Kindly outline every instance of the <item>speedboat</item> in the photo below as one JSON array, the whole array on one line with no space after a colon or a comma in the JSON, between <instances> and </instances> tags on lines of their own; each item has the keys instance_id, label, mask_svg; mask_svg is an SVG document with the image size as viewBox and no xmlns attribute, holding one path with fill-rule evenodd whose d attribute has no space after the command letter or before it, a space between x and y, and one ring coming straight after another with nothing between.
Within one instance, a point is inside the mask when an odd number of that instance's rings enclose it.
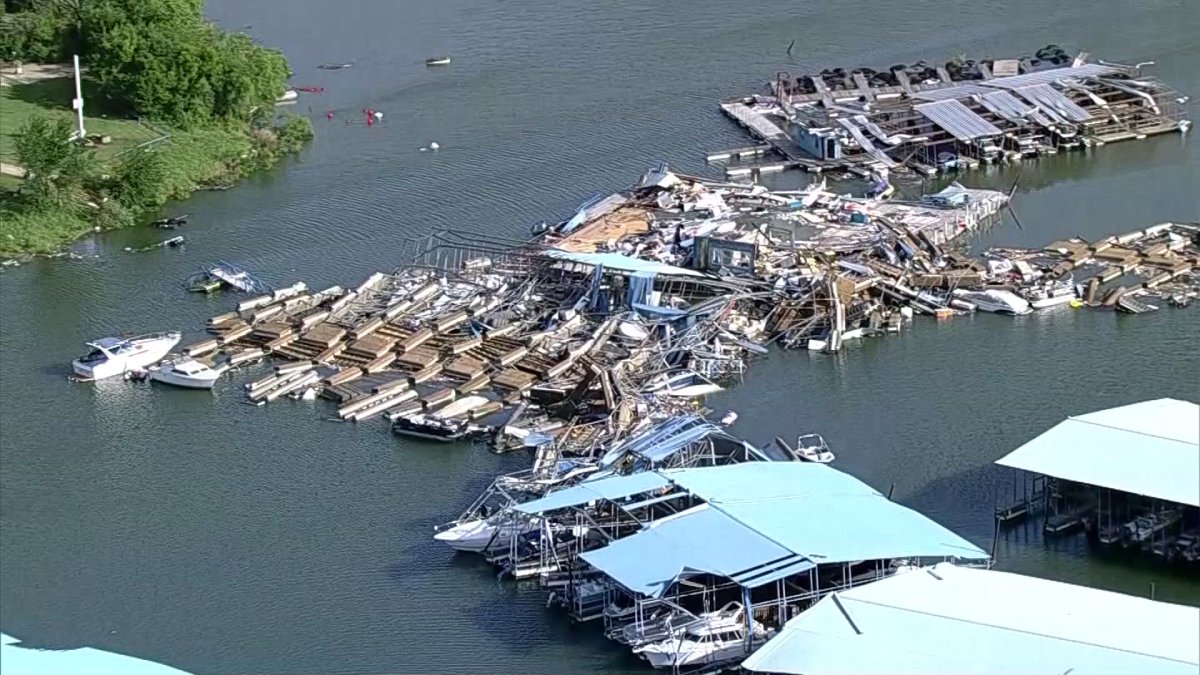
<instances>
[{"instance_id":1,"label":"speedboat","mask_svg":"<svg viewBox=\"0 0 1200 675\"><path fill-rule=\"evenodd\" d=\"M211 389L223 370L215 369L193 359L185 358L178 360L164 362L148 369L148 375L150 380L185 388L200 389Z\"/></svg>"},{"instance_id":2,"label":"speedboat","mask_svg":"<svg viewBox=\"0 0 1200 675\"><path fill-rule=\"evenodd\" d=\"M725 609L705 616L689 624L676 636L635 648L634 653L646 659L652 667L679 669L703 665L710 666L740 659L762 644L773 634L756 621L751 621L751 638L748 652L746 636L746 618L744 609L739 604L735 609Z\"/></svg>"},{"instance_id":3,"label":"speedboat","mask_svg":"<svg viewBox=\"0 0 1200 675\"><path fill-rule=\"evenodd\" d=\"M1016 294L1006 290L992 289L977 291L958 289L953 292L955 296L972 304L980 311L1016 315L1023 315L1032 312L1030 303Z\"/></svg>"},{"instance_id":4,"label":"speedboat","mask_svg":"<svg viewBox=\"0 0 1200 675\"><path fill-rule=\"evenodd\" d=\"M481 553L496 545L507 545L513 537L537 530L537 523L530 521L515 521L506 518L507 514L502 513L490 518L481 518L460 522L435 534L434 539L444 543L459 551Z\"/></svg>"},{"instance_id":5,"label":"speedboat","mask_svg":"<svg viewBox=\"0 0 1200 675\"><path fill-rule=\"evenodd\" d=\"M807 434L797 436L797 445L795 453L800 460L804 461L827 464L833 462L835 457L820 434Z\"/></svg>"},{"instance_id":6,"label":"speedboat","mask_svg":"<svg viewBox=\"0 0 1200 675\"><path fill-rule=\"evenodd\" d=\"M180 340L182 335L178 332L163 332L128 338L106 337L86 344L92 349L89 353L73 361L72 366L74 373L80 377L91 380L98 380L119 375L129 371L145 368L161 361Z\"/></svg>"}]
</instances>

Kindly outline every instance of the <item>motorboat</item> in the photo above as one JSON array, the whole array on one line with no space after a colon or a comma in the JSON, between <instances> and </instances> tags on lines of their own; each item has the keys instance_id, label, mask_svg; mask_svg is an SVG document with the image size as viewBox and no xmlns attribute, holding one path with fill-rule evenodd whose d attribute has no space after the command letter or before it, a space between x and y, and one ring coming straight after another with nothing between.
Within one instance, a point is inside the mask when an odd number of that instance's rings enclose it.
<instances>
[{"instance_id":1,"label":"motorboat","mask_svg":"<svg viewBox=\"0 0 1200 675\"><path fill-rule=\"evenodd\" d=\"M1010 291L997 289L991 289L976 291L958 289L954 291L954 296L972 304L980 311L1004 314L1023 315L1032 312L1030 302Z\"/></svg>"},{"instance_id":2,"label":"motorboat","mask_svg":"<svg viewBox=\"0 0 1200 675\"><path fill-rule=\"evenodd\" d=\"M447 65L451 63L451 58L448 56L442 56L438 57L433 57L426 59L425 64L427 66L438 66Z\"/></svg>"},{"instance_id":3,"label":"motorboat","mask_svg":"<svg viewBox=\"0 0 1200 675\"><path fill-rule=\"evenodd\" d=\"M1073 284L1069 282L1060 282L1035 286L1025 290L1021 295L1029 302L1032 309L1042 309L1069 304L1077 297L1076 291Z\"/></svg>"},{"instance_id":4,"label":"motorboat","mask_svg":"<svg viewBox=\"0 0 1200 675\"><path fill-rule=\"evenodd\" d=\"M212 368L202 362L189 358L183 358L178 360L166 361L156 366L151 366L148 370L148 376L150 380L183 388L200 389L211 389L223 370L218 368Z\"/></svg>"},{"instance_id":5,"label":"motorboat","mask_svg":"<svg viewBox=\"0 0 1200 675\"><path fill-rule=\"evenodd\" d=\"M747 644L747 626L744 608L739 603L730 603L735 607L708 614L685 626L679 634L661 641L643 645L635 648L634 653L646 659L652 667L680 669L704 665L711 666L740 659L765 642L774 633L764 628L759 622L751 620L749 650Z\"/></svg>"},{"instance_id":6,"label":"motorboat","mask_svg":"<svg viewBox=\"0 0 1200 675\"><path fill-rule=\"evenodd\" d=\"M831 451L821 435L817 434L805 434L797 436L797 443L795 453L799 460L826 464L835 461L835 455Z\"/></svg>"},{"instance_id":7,"label":"motorboat","mask_svg":"<svg viewBox=\"0 0 1200 675\"><path fill-rule=\"evenodd\" d=\"M433 538L459 551L481 553L497 545L508 545L512 538L539 529L535 521L516 521L509 519L507 513L501 513L493 516L459 522L448 528L435 533Z\"/></svg>"},{"instance_id":8,"label":"motorboat","mask_svg":"<svg viewBox=\"0 0 1200 675\"><path fill-rule=\"evenodd\" d=\"M120 375L128 371L146 368L161 361L181 339L181 333L172 331L150 334L129 338L106 337L86 344L91 348L90 352L72 362L72 367L75 374L83 379L98 380Z\"/></svg>"},{"instance_id":9,"label":"motorboat","mask_svg":"<svg viewBox=\"0 0 1200 675\"><path fill-rule=\"evenodd\" d=\"M461 419L444 418L433 415L421 414L413 414L396 418L393 422L392 428L393 434L408 436L449 443L456 441L481 433L486 430Z\"/></svg>"}]
</instances>

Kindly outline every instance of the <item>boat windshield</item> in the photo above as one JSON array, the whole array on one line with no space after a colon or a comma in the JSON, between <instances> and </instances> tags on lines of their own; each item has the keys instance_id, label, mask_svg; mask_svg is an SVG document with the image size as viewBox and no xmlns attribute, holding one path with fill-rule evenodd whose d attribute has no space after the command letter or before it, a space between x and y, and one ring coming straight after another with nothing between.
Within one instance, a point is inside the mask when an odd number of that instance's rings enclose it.
<instances>
[{"instance_id":1,"label":"boat windshield","mask_svg":"<svg viewBox=\"0 0 1200 675\"><path fill-rule=\"evenodd\" d=\"M96 363L105 361L109 356L99 349L94 349L90 352L79 359L81 363Z\"/></svg>"}]
</instances>

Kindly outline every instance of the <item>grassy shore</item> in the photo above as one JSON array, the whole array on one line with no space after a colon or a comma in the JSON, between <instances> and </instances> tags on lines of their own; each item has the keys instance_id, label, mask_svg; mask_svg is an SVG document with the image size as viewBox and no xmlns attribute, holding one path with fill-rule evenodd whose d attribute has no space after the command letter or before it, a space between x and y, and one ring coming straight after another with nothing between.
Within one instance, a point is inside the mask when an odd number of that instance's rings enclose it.
<instances>
[{"instance_id":1,"label":"grassy shore","mask_svg":"<svg viewBox=\"0 0 1200 675\"><path fill-rule=\"evenodd\" d=\"M85 117L86 132L110 136L111 143L94 147L101 174L113 169L125 154L141 146L150 147L162 157L163 177L157 191L157 203L185 198L200 186L229 184L241 177L274 164L287 153L296 151L311 134L307 121L297 117L295 133L281 133L277 130L252 130L232 126L183 131L153 127L137 121L104 117L99 100L89 99L85 111L98 115ZM73 208L32 208L18 192L22 181L14 176L0 176L0 259L56 252L83 234L99 229L109 229L144 222L147 213L132 213L96 195ZM56 79L0 87L0 161L16 165L14 136L33 115L74 116L69 106L74 91L71 80Z\"/></svg>"}]
</instances>

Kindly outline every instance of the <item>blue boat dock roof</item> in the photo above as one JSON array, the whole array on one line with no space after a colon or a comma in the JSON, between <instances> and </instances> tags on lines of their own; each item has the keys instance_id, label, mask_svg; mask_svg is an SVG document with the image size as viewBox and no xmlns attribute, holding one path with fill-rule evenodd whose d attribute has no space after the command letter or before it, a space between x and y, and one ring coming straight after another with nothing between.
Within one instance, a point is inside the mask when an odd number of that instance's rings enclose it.
<instances>
[{"instance_id":1,"label":"blue boat dock roof","mask_svg":"<svg viewBox=\"0 0 1200 675\"><path fill-rule=\"evenodd\" d=\"M1200 671L1200 609L1008 573L938 564L932 568L911 571L847 590L834 592L786 624L782 631L741 665L750 672L798 675L883 675L944 673L979 675L1087 675L1115 673L1146 675L1194 675Z\"/></svg>"},{"instance_id":2,"label":"blue boat dock roof","mask_svg":"<svg viewBox=\"0 0 1200 675\"><path fill-rule=\"evenodd\" d=\"M1192 506L1200 506L1200 407L1195 403L1172 399L1159 399L1094 412L1069 418L998 460L997 464L1053 477Z\"/></svg>"},{"instance_id":3,"label":"blue boat dock roof","mask_svg":"<svg viewBox=\"0 0 1200 675\"><path fill-rule=\"evenodd\" d=\"M657 597L681 576L698 572L724 576L744 586L755 587L823 564L894 558L930 558L986 562L989 554L923 515L894 502L856 478L822 464L797 462L745 462L723 466L650 471L589 481L517 507L524 514L536 514L604 499L616 502L652 491L673 489L704 501L702 505L654 522L641 531L581 555L583 559L631 591Z\"/></svg>"},{"instance_id":4,"label":"blue boat dock roof","mask_svg":"<svg viewBox=\"0 0 1200 675\"><path fill-rule=\"evenodd\" d=\"M40 649L23 646L18 639L6 634L0 634L0 665L3 675L187 675L183 671L155 662L92 648L66 649Z\"/></svg>"}]
</instances>

